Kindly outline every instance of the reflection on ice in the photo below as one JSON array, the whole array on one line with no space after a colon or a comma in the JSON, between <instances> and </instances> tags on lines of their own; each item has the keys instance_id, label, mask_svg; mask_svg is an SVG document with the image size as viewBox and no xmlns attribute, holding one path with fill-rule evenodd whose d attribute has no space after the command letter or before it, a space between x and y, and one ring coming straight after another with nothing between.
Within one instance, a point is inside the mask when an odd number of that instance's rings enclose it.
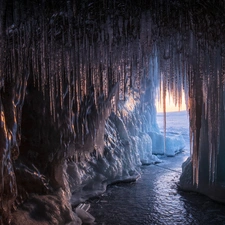
<instances>
[{"instance_id":1,"label":"reflection on ice","mask_svg":"<svg viewBox=\"0 0 225 225\"><path fill-rule=\"evenodd\" d=\"M110 186L107 192L103 195L96 199L90 200L91 205L90 212L96 219L96 223L99 224L116 225L114 224L131 225L143 224L166 225L174 224L181 225L201 225L199 224L209 225L213 224L220 225L224 225L225 206L214 202L207 197L193 193L179 191L176 184L178 182L181 172L181 165L189 155L189 153L185 151L173 157L162 156L159 158L163 159L163 163L142 168L142 178L135 183L129 184L118 184L114 186Z\"/></svg>"}]
</instances>

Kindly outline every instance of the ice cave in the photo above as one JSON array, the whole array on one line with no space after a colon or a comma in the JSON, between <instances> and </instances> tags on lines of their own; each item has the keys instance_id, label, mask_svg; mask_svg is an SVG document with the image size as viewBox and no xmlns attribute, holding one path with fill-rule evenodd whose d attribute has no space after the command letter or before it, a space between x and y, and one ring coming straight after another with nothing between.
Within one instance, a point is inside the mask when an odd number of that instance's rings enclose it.
<instances>
[{"instance_id":1,"label":"ice cave","mask_svg":"<svg viewBox=\"0 0 225 225\"><path fill-rule=\"evenodd\" d=\"M182 93L185 93L190 122L190 156L183 166L179 184L181 189L201 193L221 202L225 202L225 33L225 0L87 0L0 0L0 144L0 225L44 225L48 224L61 225L81 224L86 210L74 208L94 196L104 193L108 185L120 181L134 181L141 176L138 168L143 164L150 164L158 161L156 154L174 155L173 149L168 149L166 142L172 141L159 132L156 116L155 100L157 92L161 92L163 100L168 90L176 102L180 105Z\"/></svg>"}]
</instances>

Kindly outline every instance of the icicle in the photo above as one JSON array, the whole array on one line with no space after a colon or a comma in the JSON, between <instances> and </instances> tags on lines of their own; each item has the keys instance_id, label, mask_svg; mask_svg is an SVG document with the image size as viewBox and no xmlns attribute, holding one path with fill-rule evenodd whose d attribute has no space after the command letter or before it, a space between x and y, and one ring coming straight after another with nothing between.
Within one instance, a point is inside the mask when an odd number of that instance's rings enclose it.
<instances>
[{"instance_id":1,"label":"icicle","mask_svg":"<svg viewBox=\"0 0 225 225\"><path fill-rule=\"evenodd\" d=\"M70 115L71 112L71 104L72 106L71 102L72 98L71 87L72 89L71 84L72 86L71 79L71 57L70 52L67 52L66 55L66 73L68 82L67 86L68 84L68 99L69 97L68 102L68 111Z\"/></svg>"},{"instance_id":2,"label":"icicle","mask_svg":"<svg viewBox=\"0 0 225 225\"><path fill-rule=\"evenodd\" d=\"M45 99L45 85L47 82L47 73L46 56L46 33L47 33L44 23L45 25L45 21L43 21L42 23L43 28L41 44L41 61L40 59L41 67L41 87L42 87L41 89L44 97Z\"/></svg>"},{"instance_id":3,"label":"icicle","mask_svg":"<svg viewBox=\"0 0 225 225\"><path fill-rule=\"evenodd\" d=\"M164 155L166 152L166 91L167 93L166 86L166 82L164 77L163 79L163 85L162 83L163 87L163 91L162 89L163 93L163 105L164 121Z\"/></svg>"},{"instance_id":4,"label":"icicle","mask_svg":"<svg viewBox=\"0 0 225 225\"><path fill-rule=\"evenodd\" d=\"M62 66L62 52L61 54L59 53L58 69L58 73L59 85L59 90L60 106L62 110L63 108L63 73L62 69L63 71Z\"/></svg>"}]
</instances>

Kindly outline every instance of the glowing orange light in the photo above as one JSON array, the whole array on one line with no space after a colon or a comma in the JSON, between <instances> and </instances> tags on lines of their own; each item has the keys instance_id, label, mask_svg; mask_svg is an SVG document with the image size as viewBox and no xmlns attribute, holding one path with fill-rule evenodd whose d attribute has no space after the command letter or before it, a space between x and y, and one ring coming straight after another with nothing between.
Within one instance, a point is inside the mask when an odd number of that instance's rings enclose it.
<instances>
[{"instance_id":1,"label":"glowing orange light","mask_svg":"<svg viewBox=\"0 0 225 225\"><path fill-rule=\"evenodd\" d=\"M173 100L172 95L171 97L167 91L166 96L166 111L168 112L181 111L186 110L185 95L186 94L182 93L182 102L180 106L177 104L175 104L174 99ZM163 112L163 101L161 98L161 101L157 99L156 100L156 106L157 112Z\"/></svg>"}]
</instances>

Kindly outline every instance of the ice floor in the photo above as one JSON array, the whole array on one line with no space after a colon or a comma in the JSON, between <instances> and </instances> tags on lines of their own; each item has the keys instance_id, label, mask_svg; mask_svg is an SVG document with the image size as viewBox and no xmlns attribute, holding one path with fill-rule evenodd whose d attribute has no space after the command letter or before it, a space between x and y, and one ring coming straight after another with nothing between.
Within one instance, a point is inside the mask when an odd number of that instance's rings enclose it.
<instances>
[{"instance_id":1,"label":"ice floor","mask_svg":"<svg viewBox=\"0 0 225 225\"><path fill-rule=\"evenodd\" d=\"M91 206L89 211L95 218L95 225L225 225L225 205L217 203L202 195L194 193L179 191L176 184L179 180L179 177L181 173L181 164L189 155L189 149L173 157L166 157L162 156L163 163L155 165L145 166L141 167L142 173L142 177L136 183L119 184L110 186L105 194L90 200ZM184 126L176 120L175 122L171 122L173 128L180 126L184 128ZM182 118L182 114L173 114L178 118ZM187 127L182 132L187 135L188 130ZM175 117L170 114L169 116L172 121ZM168 129L170 127L168 119ZM187 138L187 144L189 144L188 137ZM180 131L179 130L178 128L174 132Z\"/></svg>"},{"instance_id":2,"label":"ice floor","mask_svg":"<svg viewBox=\"0 0 225 225\"><path fill-rule=\"evenodd\" d=\"M184 152L172 158L164 158L161 164L147 166L142 168L142 178L135 183L113 185L109 187L107 192L98 198L91 200L91 207L89 212L95 217L97 225L225 225L225 205L214 202L205 196L194 193L184 192L178 190L176 184L179 180L179 177L181 172L180 163L187 157L188 153Z\"/></svg>"}]
</instances>

